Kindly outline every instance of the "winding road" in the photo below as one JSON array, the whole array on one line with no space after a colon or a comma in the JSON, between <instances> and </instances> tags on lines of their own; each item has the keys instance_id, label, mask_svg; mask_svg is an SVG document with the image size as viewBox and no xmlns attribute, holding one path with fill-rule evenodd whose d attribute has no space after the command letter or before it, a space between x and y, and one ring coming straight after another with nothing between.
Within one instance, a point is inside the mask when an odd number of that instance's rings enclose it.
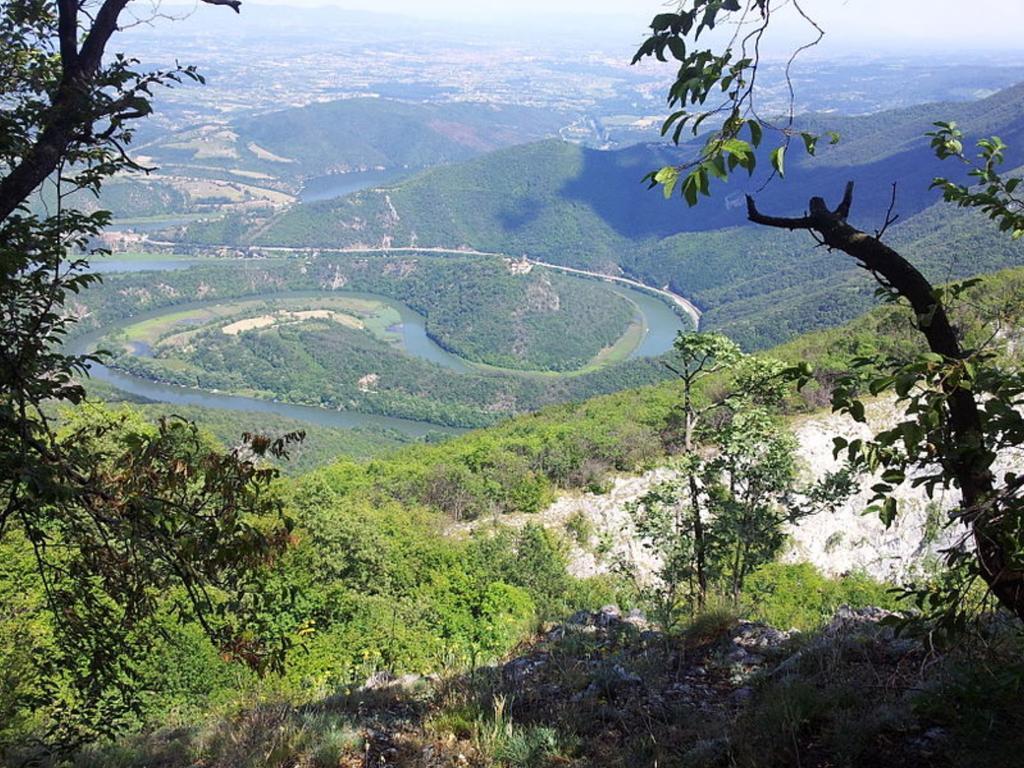
<instances>
[{"instance_id":1,"label":"winding road","mask_svg":"<svg viewBox=\"0 0 1024 768\"><path fill-rule=\"evenodd\" d=\"M667 287L662 289L650 286L633 279L564 266L527 258L528 263L568 273L583 275L603 280L621 283L666 297L672 301L692 318L695 328L699 329L702 313L694 304L684 297L671 291Z\"/></svg>"},{"instance_id":2,"label":"winding road","mask_svg":"<svg viewBox=\"0 0 1024 768\"><path fill-rule=\"evenodd\" d=\"M525 255L518 257L502 253L463 248L423 247L405 246L369 248L321 248L274 246L253 246L252 249L262 252L275 253L309 254L323 252L360 254L373 253L383 254L390 253L430 253L434 254L491 257L496 257L514 261L524 261L529 264L567 273L623 284L667 298L690 317L696 329L700 328L702 313L700 309L686 298L666 288L658 288L630 278L555 264L531 258ZM147 240L150 244L163 247L180 247L184 244L169 241ZM236 246L208 246L212 248Z\"/></svg>"}]
</instances>

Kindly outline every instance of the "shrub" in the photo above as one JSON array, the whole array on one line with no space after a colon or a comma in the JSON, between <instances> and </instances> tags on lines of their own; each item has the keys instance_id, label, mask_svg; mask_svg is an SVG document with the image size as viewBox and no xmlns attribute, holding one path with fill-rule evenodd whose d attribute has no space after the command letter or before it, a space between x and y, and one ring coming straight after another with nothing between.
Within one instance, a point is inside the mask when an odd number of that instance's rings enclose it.
<instances>
[{"instance_id":1,"label":"shrub","mask_svg":"<svg viewBox=\"0 0 1024 768\"><path fill-rule=\"evenodd\" d=\"M570 535L577 544L582 547L587 547L595 531L594 525L582 511L577 510L566 520L565 527L566 532Z\"/></svg>"},{"instance_id":2,"label":"shrub","mask_svg":"<svg viewBox=\"0 0 1024 768\"><path fill-rule=\"evenodd\" d=\"M862 573L856 573L836 578L828 578L811 564L772 563L759 568L746 579L743 598L752 619L783 629L795 628L804 631L816 629L828 621L842 604L856 607L875 606L895 609L897 600L887 586Z\"/></svg>"}]
</instances>

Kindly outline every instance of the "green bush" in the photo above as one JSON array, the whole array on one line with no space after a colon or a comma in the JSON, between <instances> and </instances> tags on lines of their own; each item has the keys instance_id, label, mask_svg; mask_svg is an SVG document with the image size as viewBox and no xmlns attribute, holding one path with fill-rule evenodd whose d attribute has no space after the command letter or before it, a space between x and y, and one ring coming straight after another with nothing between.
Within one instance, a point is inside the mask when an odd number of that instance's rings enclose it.
<instances>
[{"instance_id":1,"label":"green bush","mask_svg":"<svg viewBox=\"0 0 1024 768\"><path fill-rule=\"evenodd\" d=\"M898 601L887 586L862 573L856 573L836 578L828 578L812 565L805 563L797 564L771 563L760 568L747 578L744 588L743 601L751 618L781 629L795 628L804 631L814 630L827 622L843 604L853 607L875 606L893 609Z\"/></svg>"}]
</instances>

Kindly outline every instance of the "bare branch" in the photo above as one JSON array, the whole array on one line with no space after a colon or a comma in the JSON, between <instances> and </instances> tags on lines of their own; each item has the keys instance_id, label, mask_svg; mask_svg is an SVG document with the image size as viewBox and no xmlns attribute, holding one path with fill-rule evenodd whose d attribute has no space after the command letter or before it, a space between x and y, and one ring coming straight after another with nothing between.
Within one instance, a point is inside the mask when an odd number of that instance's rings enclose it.
<instances>
[{"instance_id":1,"label":"bare branch","mask_svg":"<svg viewBox=\"0 0 1024 768\"><path fill-rule=\"evenodd\" d=\"M812 217L791 218L768 216L758 212L754 198L750 195L746 195L748 218L751 222L765 226L786 229L791 231L800 230L810 230L814 228L814 221Z\"/></svg>"},{"instance_id":2,"label":"bare branch","mask_svg":"<svg viewBox=\"0 0 1024 768\"><path fill-rule=\"evenodd\" d=\"M236 13L240 13L241 0L201 0L204 2L213 5L222 5L231 7Z\"/></svg>"},{"instance_id":3,"label":"bare branch","mask_svg":"<svg viewBox=\"0 0 1024 768\"><path fill-rule=\"evenodd\" d=\"M845 222L849 217L853 201L854 185L854 181L849 181L846 186L842 200L838 207L835 210L835 215ZM812 202L812 211L813 209L813 200Z\"/></svg>"},{"instance_id":4,"label":"bare branch","mask_svg":"<svg viewBox=\"0 0 1024 768\"><path fill-rule=\"evenodd\" d=\"M892 191L890 203L888 207L882 227L876 231L875 236L876 240L881 240L890 226L895 223L900 218L899 214L893 214L897 198L897 182L892 182Z\"/></svg>"}]
</instances>

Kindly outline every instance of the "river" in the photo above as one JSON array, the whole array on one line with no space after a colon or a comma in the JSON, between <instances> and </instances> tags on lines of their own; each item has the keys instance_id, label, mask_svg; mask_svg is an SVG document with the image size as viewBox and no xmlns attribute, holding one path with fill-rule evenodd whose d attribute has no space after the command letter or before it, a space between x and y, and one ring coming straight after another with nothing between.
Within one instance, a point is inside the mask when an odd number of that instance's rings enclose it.
<instances>
[{"instance_id":1,"label":"river","mask_svg":"<svg viewBox=\"0 0 1024 768\"><path fill-rule=\"evenodd\" d=\"M337 198L358 192L368 188L396 183L412 174L412 169L380 169L324 175L307 180L299 194L299 199L304 203L314 202Z\"/></svg>"},{"instance_id":2,"label":"river","mask_svg":"<svg viewBox=\"0 0 1024 768\"><path fill-rule=\"evenodd\" d=\"M365 427L391 429L416 437L438 432L455 433L462 431L427 422L319 407L297 405L243 396L222 394L153 381L97 364L90 367L90 375L130 395L157 402L252 412L271 413L323 426L348 428ZM291 291L236 298L248 300L267 300L293 298L313 298L326 295L342 295L383 302L395 308L401 316L400 330L404 350L408 353L460 373L472 372L475 368L466 361L440 347L426 332L424 317L399 301L380 295L352 292ZM663 301L649 293L621 285L608 286L632 302L644 322L645 336L631 354L631 358L659 355L670 349L677 332L687 328L686 323ZM130 318L76 338L69 345L70 353L80 353L93 348L102 337L120 328L171 312L185 311L221 303L222 299L174 305L138 314ZM177 269L189 266L191 262L173 261L123 262L131 271ZM113 264L108 262L102 271L108 271Z\"/></svg>"}]
</instances>

